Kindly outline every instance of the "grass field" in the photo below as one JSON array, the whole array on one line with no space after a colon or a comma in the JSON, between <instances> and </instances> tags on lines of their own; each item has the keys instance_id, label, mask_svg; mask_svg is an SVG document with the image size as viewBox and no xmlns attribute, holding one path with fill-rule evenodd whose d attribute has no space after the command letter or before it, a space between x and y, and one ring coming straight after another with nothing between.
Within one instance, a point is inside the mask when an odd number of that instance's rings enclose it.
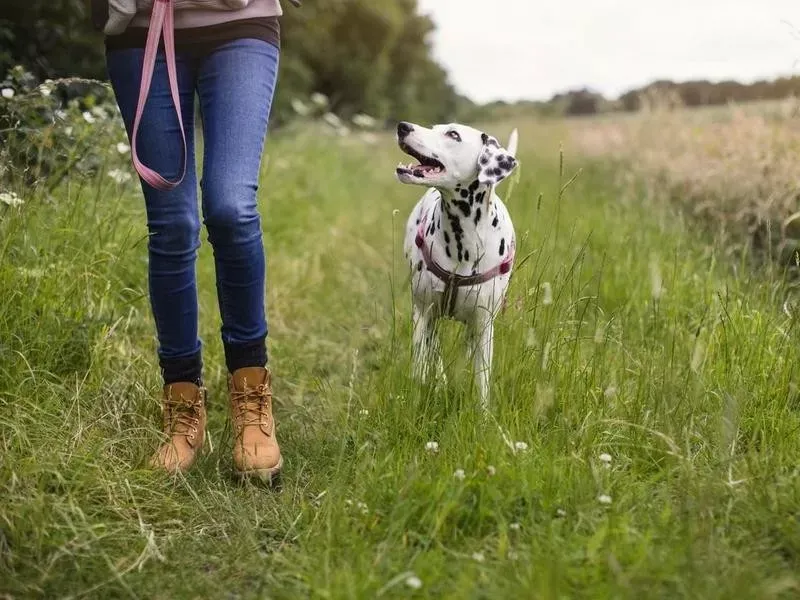
<instances>
[{"instance_id":1,"label":"grass field","mask_svg":"<svg viewBox=\"0 0 800 600\"><path fill-rule=\"evenodd\" d=\"M261 194L268 259L268 312L280 442L287 462L280 492L233 481L223 366L210 249L205 243L198 264L212 448L185 478L170 479L143 467L158 438L159 383L146 290L146 243L142 201L133 182L120 185L102 173L95 181L67 180L50 195L17 190L25 205L0 209L0 595L17 598L791 598L800 596L800 336L781 272L751 268L675 211L629 185L622 188L611 162L558 158L564 127L520 122L520 176L502 187L518 233L518 262L506 311L497 322L492 417L480 417L457 325L443 326L449 385L420 389L410 378L410 298L401 246L404 220L422 190L396 184L392 171L400 156L387 135L374 145L305 128L274 135L268 143ZM511 127L497 124L489 131L505 140Z\"/></svg>"}]
</instances>

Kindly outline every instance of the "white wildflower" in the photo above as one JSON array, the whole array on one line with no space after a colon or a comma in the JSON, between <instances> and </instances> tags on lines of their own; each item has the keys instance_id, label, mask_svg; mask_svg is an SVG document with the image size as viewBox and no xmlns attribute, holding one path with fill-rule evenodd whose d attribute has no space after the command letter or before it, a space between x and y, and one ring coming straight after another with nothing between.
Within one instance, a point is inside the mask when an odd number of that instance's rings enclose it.
<instances>
[{"instance_id":1,"label":"white wildflower","mask_svg":"<svg viewBox=\"0 0 800 600\"><path fill-rule=\"evenodd\" d=\"M613 397L617 394L617 387L613 385L609 385L604 391L604 398L609 399Z\"/></svg>"},{"instance_id":2,"label":"white wildflower","mask_svg":"<svg viewBox=\"0 0 800 600\"><path fill-rule=\"evenodd\" d=\"M307 116L310 112L310 108L303 102L299 99L293 98L290 103L292 108L298 115L303 116Z\"/></svg>"},{"instance_id":3,"label":"white wildflower","mask_svg":"<svg viewBox=\"0 0 800 600\"><path fill-rule=\"evenodd\" d=\"M67 116L67 112L61 109L59 109L54 112L55 117L60 120L64 120Z\"/></svg>"},{"instance_id":4,"label":"white wildflower","mask_svg":"<svg viewBox=\"0 0 800 600\"><path fill-rule=\"evenodd\" d=\"M412 589L417 590L421 588L423 584L420 578L413 574L406 577L405 584Z\"/></svg>"},{"instance_id":5,"label":"white wildflower","mask_svg":"<svg viewBox=\"0 0 800 600\"><path fill-rule=\"evenodd\" d=\"M48 97L52 94L52 89L51 85L45 83L41 85L40 85L38 89L42 97Z\"/></svg>"},{"instance_id":6,"label":"white wildflower","mask_svg":"<svg viewBox=\"0 0 800 600\"><path fill-rule=\"evenodd\" d=\"M116 144L116 150L119 154L123 155L128 153L129 151L130 153L130 146L124 142L120 142Z\"/></svg>"},{"instance_id":7,"label":"white wildflower","mask_svg":"<svg viewBox=\"0 0 800 600\"><path fill-rule=\"evenodd\" d=\"M597 499L599 503L606 505L610 505L612 503L612 499L610 495L605 494L601 494Z\"/></svg>"},{"instance_id":8,"label":"white wildflower","mask_svg":"<svg viewBox=\"0 0 800 600\"><path fill-rule=\"evenodd\" d=\"M430 452L433 453L438 453L439 449L439 445L438 442L434 441L430 441L425 444L425 449Z\"/></svg>"},{"instance_id":9,"label":"white wildflower","mask_svg":"<svg viewBox=\"0 0 800 600\"><path fill-rule=\"evenodd\" d=\"M108 119L108 113L103 107L99 106L95 106L91 109L91 113L100 120L104 120Z\"/></svg>"},{"instance_id":10,"label":"white wildflower","mask_svg":"<svg viewBox=\"0 0 800 600\"><path fill-rule=\"evenodd\" d=\"M565 510L560 508L556 510L556 514L557 516L562 518L566 516L567 514Z\"/></svg>"},{"instance_id":11,"label":"white wildflower","mask_svg":"<svg viewBox=\"0 0 800 600\"><path fill-rule=\"evenodd\" d=\"M472 555L472 559L477 562L481 563L485 562L485 557L483 553L479 552L474 552Z\"/></svg>"},{"instance_id":12,"label":"white wildflower","mask_svg":"<svg viewBox=\"0 0 800 600\"><path fill-rule=\"evenodd\" d=\"M82 114L83 119L88 123L93 125L96 121L95 117L92 113L88 111L84 111Z\"/></svg>"},{"instance_id":13,"label":"white wildflower","mask_svg":"<svg viewBox=\"0 0 800 600\"><path fill-rule=\"evenodd\" d=\"M65 128L64 133L69 137L71 137L73 132L73 127L71 126Z\"/></svg>"},{"instance_id":14,"label":"white wildflower","mask_svg":"<svg viewBox=\"0 0 800 600\"><path fill-rule=\"evenodd\" d=\"M527 443L523 441L517 441L514 443L514 447L516 451L520 451L522 452L527 451L529 447Z\"/></svg>"},{"instance_id":15,"label":"white wildflower","mask_svg":"<svg viewBox=\"0 0 800 600\"><path fill-rule=\"evenodd\" d=\"M464 470L462 469L456 469L453 474L454 477L459 480L464 480L466 476Z\"/></svg>"},{"instance_id":16,"label":"white wildflower","mask_svg":"<svg viewBox=\"0 0 800 600\"><path fill-rule=\"evenodd\" d=\"M1 92L0 93L4 99L10 99L14 97L15 93L14 89L10 88L3 88Z\"/></svg>"},{"instance_id":17,"label":"white wildflower","mask_svg":"<svg viewBox=\"0 0 800 600\"><path fill-rule=\"evenodd\" d=\"M375 127L377 123L376 119L373 117L362 113L352 116L352 122L357 126L366 129L370 129Z\"/></svg>"},{"instance_id":18,"label":"white wildflower","mask_svg":"<svg viewBox=\"0 0 800 600\"><path fill-rule=\"evenodd\" d=\"M129 172L118 169L113 169L108 172L109 177L111 177L116 183L121 184L125 183L131 179L131 175Z\"/></svg>"},{"instance_id":19,"label":"white wildflower","mask_svg":"<svg viewBox=\"0 0 800 600\"><path fill-rule=\"evenodd\" d=\"M598 458L603 463L609 466L612 461L612 458L610 454L606 453L601 453Z\"/></svg>"},{"instance_id":20,"label":"white wildflower","mask_svg":"<svg viewBox=\"0 0 800 600\"><path fill-rule=\"evenodd\" d=\"M488 476L492 477L496 475L496 468L492 465L488 465L487 468L487 472Z\"/></svg>"},{"instance_id":21,"label":"white wildflower","mask_svg":"<svg viewBox=\"0 0 800 600\"><path fill-rule=\"evenodd\" d=\"M514 531L518 531L522 528L521 527L520 523L516 522L514 522L509 525L509 528Z\"/></svg>"},{"instance_id":22,"label":"white wildflower","mask_svg":"<svg viewBox=\"0 0 800 600\"><path fill-rule=\"evenodd\" d=\"M342 127L342 122L340 118L335 114L331 112L326 112L322 117L323 121L332 127L338 130Z\"/></svg>"},{"instance_id":23,"label":"white wildflower","mask_svg":"<svg viewBox=\"0 0 800 600\"><path fill-rule=\"evenodd\" d=\"M360 501L356 503L356 507L363 513L361 514L367 514L368 512L368 505L365 503Z\"/></svg>"},{"instance_id":24,"label":"white wildflower","mask_svg":"<svg viewBox=\"0 0 800 600\"><path fill-rule=\"evenodd\" d=\"M544 282L541 287L542 289L542 301L543 305L551 305L553 302L552 288L550 282Z\"/></svg>"},{"instance_id":25,"label":"white wildflower","mask_svg":"<svg viewBox=\"0 0 800 600\"><path fill-rule=\"evenodd\" d=\"M25 203L15 192L0 192L0 202L7 205L11 207L18 207Z\"/></svg>"},{"instance_id":26,"label":"white wildflower","mask_svg":"<svg viewBox=\"0 0 800 600\"><path fill-rule=\"evenodd\" d=\"M323 94L317 92L312 94L310 98L312 103L319 107L327 107L329 102L328 97Z\"/></svg>"}]
</instances>

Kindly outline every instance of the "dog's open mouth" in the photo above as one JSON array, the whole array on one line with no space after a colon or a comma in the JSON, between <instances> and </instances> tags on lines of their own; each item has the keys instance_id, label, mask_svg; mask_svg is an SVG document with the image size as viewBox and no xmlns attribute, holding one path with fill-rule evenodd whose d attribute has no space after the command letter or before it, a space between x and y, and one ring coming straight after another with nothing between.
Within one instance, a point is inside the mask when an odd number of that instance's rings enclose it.
<instances>
[{"instance_id":1,"label":"dog's open mouth","mask_svg":"<svg viewBox=\"0 0 800 600\"><path fill-rule=\"evenodd\" d=\"M404 142L400 142L399 146L404 152L417 160L419 164L409 164L407 165L399 164L396 169L397 175L407 174L419 178L433 177L442 173L445 169L444 165L435 158L425 156L412 148Z\"/></svg>"}]
</instances>

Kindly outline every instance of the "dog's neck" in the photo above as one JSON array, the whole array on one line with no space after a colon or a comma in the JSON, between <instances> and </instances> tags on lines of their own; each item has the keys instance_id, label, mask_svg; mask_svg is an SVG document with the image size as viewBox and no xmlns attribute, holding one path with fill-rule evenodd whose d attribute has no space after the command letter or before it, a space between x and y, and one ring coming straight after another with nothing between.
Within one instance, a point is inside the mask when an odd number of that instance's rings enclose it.
<instances>
[{"instance_id":1,"label":"dog's neck","mask_svg":"<svg viewBox=\"0 0 800 600\"><path fill-rule=\"evenodd\" d=\"M459 273L466 274L474 273L486 268L487 264L485 247L491 232L498 225L496 209L492 200L493 191L491 185L480 185L477 179L466 185L460 185L453 189L437 189L440 195L440 200L430 216L425 235L428 240L435 238L436 242Z\"/></svg>"}]
</instances>

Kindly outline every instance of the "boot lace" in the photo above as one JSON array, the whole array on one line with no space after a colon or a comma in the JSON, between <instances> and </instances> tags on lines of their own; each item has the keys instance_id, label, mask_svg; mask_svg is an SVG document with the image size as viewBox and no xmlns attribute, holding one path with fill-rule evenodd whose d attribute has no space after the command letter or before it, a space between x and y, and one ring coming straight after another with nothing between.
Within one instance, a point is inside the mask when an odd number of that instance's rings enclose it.
<instances>
[{"instance_id":1,"label":"boot lace","mask_svg":"<svg viewBox=\"0 0 800 600\"><path fill-rule=\"evenodd\" d=\"M239 409L241 417L241 424L242 428L255 425L268 427L270 423L271 413L271 390L267 384L261 384L253 388L246 388L243 390L233 390L232 397Z\"/></svg>"},{"instance_id":2,"label":"boot lace","mask_svg":"<svg viewBox=\"0 0 800 600\"><path fill-rule=\"evenodd\" d=\"M199 423L199 413L202 406L202 402L198 397L189 402L180 397L174 398L171 397L165 400L165 408L164 421L165 431L174 436L186 436L193 437L197 432L197 426Z\"/></svg>"}]
</instances>

